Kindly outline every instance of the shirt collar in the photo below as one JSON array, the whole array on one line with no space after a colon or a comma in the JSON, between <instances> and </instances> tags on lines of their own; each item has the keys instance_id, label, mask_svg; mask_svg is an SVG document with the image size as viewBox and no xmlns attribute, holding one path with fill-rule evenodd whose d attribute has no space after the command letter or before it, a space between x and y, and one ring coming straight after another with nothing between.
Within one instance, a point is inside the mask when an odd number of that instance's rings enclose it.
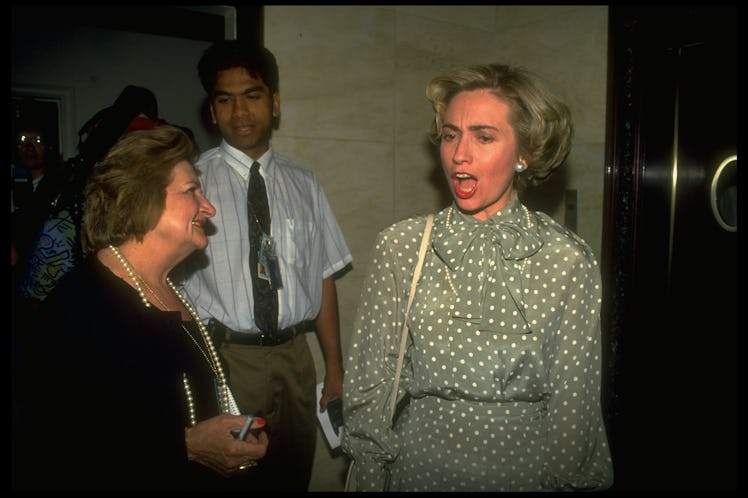
<instances>
[{"instance_id":1,"label":"shirt collar","mask_svg":"<svg viewBox=\"0 0 748 498\"><path fill-rule=\"evenodd\" d=\"M228 162L246 179L248 179L251 165L256 161L238 149L228 144L225 139L221 141L220 149L232 160ZM274 151L271 144L268 149L257 161L260 163L260 170L264 177L272 176Z\"/></svg>"}]
</instances>

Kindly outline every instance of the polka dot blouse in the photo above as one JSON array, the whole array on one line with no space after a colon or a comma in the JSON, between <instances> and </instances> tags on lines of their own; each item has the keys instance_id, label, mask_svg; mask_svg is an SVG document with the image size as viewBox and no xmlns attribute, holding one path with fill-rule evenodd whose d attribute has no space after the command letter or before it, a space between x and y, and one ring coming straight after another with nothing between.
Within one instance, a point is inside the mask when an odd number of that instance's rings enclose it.
<instances>
[{"instance_id":1,"label":"polka dot blouse","mask_svg":"<svg viewBox=\"0 0 748 498\"><path fill-rule=\"evenodd\" d=\"M423 216L403 220L382 231L377 238L362 292L346 363L343 450L356 461L359 490L515 491L605 489L612 485L613 473L600 402L601 357L600 328L601 285L599 268L587 243L543 213L529 211L516 200L484 223L449 207L436 215L433 233L408 321L409 335L398 397L410 399L392 429L390 425L389 402L398 353L402 322L425 220Z\"/></svg>"}]
</instances>

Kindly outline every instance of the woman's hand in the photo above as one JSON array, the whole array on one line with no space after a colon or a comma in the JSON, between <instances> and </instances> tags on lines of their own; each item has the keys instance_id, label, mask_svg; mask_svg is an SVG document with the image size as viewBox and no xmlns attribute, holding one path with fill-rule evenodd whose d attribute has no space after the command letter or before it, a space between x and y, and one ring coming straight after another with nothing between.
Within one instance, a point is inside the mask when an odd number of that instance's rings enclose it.
<instances>
[{"instance_id":1,"label":"woman's hand","mask_svg":"<svg viewBox=\"0 0 748 498\"><path fill-rule=\"evenodd\" d=\"M193 427L185 429L185 438L188 460L196 461L227 477L254 466L257 460L265 456L268 444L268 435L263 431L256 437L249 432L244 441L237 440L230 431L240 429L245 421L247 416L229 415L220 415L198 423ZM250 428L260 428L263 424L261 420L256 419Z\"/></svg>"}]
</instances>

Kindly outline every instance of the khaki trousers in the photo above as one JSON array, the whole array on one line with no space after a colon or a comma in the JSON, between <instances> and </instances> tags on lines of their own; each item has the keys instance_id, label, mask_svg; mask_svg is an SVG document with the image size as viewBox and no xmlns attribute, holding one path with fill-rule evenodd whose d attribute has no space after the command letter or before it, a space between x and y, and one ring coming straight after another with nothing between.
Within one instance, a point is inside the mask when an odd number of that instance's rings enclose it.
<instances>
[{"instance_id":1,"label":"khaki trousers","mask_svg":"<svg viewBox=\"0 0 748 498\"><path fill-rule=\"evenodd\" d=\"M254 346L225 343L219 349L227 364L231 389L242 413L263 416L266 420L270 439L267 453L255 470L258 489L307 491L314 458L317 426L316 377L315 367L305 334L301 334L286 343L275 346Z\"/></svg>"}]
</instances>

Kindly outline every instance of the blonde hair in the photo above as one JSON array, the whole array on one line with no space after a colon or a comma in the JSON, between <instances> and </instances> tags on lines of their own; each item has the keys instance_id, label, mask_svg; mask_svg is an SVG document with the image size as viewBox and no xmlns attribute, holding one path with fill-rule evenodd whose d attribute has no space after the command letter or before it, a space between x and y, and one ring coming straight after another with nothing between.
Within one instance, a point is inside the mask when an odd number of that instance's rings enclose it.
<instances>
[{"instance_id":1,"label":"blonde hair","mask_svg":"<svg viewBox=\"0 0 748 498\"><path fill-rule=\"evenodd\" d=\"M526 161L527 171L515 176L515 183L519 190L545 182L552 172L564 162L570 152L573 135L573 124L569 108L548 89L540 78L521 67L502 64L490 64L469 66L457 69L431 80L426 89L426 95L432 106L434 113L430 136L433 143L438 144L441 139L444 114L451 100L462 91L487 90L510 106L511 112L509 121L515 132L519 155Z\"/></svg>"}]
</instances>

